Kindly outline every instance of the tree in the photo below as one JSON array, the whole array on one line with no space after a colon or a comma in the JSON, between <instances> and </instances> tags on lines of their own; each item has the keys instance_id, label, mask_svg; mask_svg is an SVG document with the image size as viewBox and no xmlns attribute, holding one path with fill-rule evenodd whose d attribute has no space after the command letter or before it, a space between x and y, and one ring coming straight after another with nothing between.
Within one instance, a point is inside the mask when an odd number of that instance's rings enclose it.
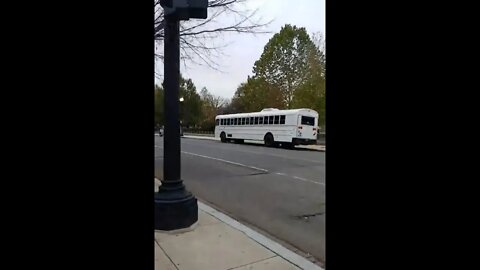
<instances>
[{"instance_id":1,"label":"tree","mask_svg":"<svg viewBox=\"0 0 480 270\"><path fill-rule=\"evenodd\" d=\"M180 106L180 119L184 126L193 126L197 125L201 122L202 116L202 103L201 99L199 95L196 91L196 87L191 79L185 79L180 75L180 80L179 97L183 97L184 101L179 104ZM165 121L164 104L164 90L163 86L155 85L154 96L154 103L155 125L164 125Z\"/></svg>"},{"instance_id":2,"label":"tree","mask_svg":"<svg viewBox=\"0 0 480 270\"><path fill-rule=\"evenodd\" d=\"M182 121L182 125L189 127L190 126L195 126L199 124L202 118L202 102L200 97L196 90L196 87L191 79L185 79L181 77L180 80L180 87L179 96L183 97L184 101L180 105L180 120Z\"/></svg>"},{"instance_id":3,"label":"tree","mask_svg":"<svg viewBox=\"0 0 480 270\"><path fill-rule=\"evenodd\" d=\"M202 103L202 108L203 118L201 124L202 129L206 130L210 130L214 129L215 125L215 119L216 115L221 114L223 107L226 103L225 99L219 96L212 95L204 86L200 92Z\"/></svg>"},{"instance_id":4,"label":"tree","mask_svg":"<svg viewBox=\"0 0 480 270\"><path fill-rule=\"evenodd\" d=\"M240 112L248 112L259 111L265 108L269 108L270 107L282 109L285 107L281 97L282 97L279 88L266 82L263 78L259 77L255 77L251 78L250 75L247 79L247 82L240 84L232 100L232 109L236 110Z\"/></svg>"},{"instance_id":5,"label":"tree","mask_svg":"<svg viewBox=\"0 0 480 270\"><path fill-rule=\"evenodd\" d=\"M254 77L259 78L269 85L280 90L286 108L293 108L296 90L303 86L305 82L311 80L316 73L311 71L317 69L321 69L322 65L320 52L312 41L304 28L299 28L287 24L281 28L280 32L273 36L266 45L262 54L259 60L255 62L253 69Z\"/></svg>"},{"instance_id":6,"label":"tree","mask_svg":"<svg viewBox=\"0 0 480 270\"><path fill-rule=\"evenodd\" d=\"M326 48L325 39L324 35L320 32L317 32L312 34L312 40L320 53L320 59L323 69L323 77L325 77L326 63Z\"/></svg>"},{"instance_id":7,"label":"tree","mask_svg":"<svg viewBox=\"0 0 480 270\"><path fill-rule=\"evenodd\" d=\"M205 64L216 69L217 65L214 59L226 44L220 45L215 44L224 33L248 33L252 34L267 33L264 28L271 22L264 22L260 19L256 19L256 10L251 11L246 8L245 4L248 0L210 0L208 3L208 18L205 20L196 20L182 21L180 25L180 34L181 60L200 64ZM160 0L154 0L155 15L154 24L154 38L157 44L161 46L163 44L165 23L163 9L160 5ZM163 61L163 51L157 47L155 54L158 59ZM217 23L217 19L223 16L229 19L227 23Z\"/></svg>"}]
</instances>

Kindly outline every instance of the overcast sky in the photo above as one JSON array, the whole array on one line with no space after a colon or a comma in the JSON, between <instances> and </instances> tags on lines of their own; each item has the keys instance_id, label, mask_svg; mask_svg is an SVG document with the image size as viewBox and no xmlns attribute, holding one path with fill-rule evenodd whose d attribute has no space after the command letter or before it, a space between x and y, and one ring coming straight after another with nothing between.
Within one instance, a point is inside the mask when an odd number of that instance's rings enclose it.
<instances>
[{"instance_id":1,"label":"overcast sky","mask_svg":"<svg viewBox=\"0 0 480 270\"><path fill-rule=\"evenodd\" d=\"M206 66L191 65L186 69L182 64L181 71L182 75L187 78L191 78L199 91L202 87L206 87L211 93L227 98L231 98L235 92L239 84L245 81L248 75L252 75L252 68L255 61L259 59L268 40L286 24L291 24L300 27L305 27L308 33L321 32L326 38L325 25L325 0L299 0L295 1L287 0L249 0L247 3L247 9L254 9L258 8L258 17L262 17L264 21L275 20L267 28L273 33L267 34L262 34L254 36L249 34L234 34L224 35L219 41L223 44L229 44L226 48L222 49L224 56L215 60L220 66L221 72L216 71ZM223 17L218 20L223 24L230 19ZM160 63L158 69L163 69L163 64Z\"/></svg>"}]
</instances>

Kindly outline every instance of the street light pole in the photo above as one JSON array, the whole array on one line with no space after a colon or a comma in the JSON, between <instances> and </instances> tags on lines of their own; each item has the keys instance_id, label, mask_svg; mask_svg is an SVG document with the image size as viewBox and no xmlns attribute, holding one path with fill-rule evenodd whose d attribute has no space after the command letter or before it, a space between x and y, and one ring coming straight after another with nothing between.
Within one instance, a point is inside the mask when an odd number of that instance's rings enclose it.
<instances>
[{"instance_id":1,"label":"street light pole","mask_svg":"<svg viewBox=\"0 0 480 270\"><path fill-rule=\"evenodd\" d=\"M207 19L208 0L160 0L160 5L164 8L165 20L164 53L165 117L163 171L163 176L162 183L155 195L154 199L155 217L154 229L167 231L191 227L198 219L198 211L197 200L184 186L180 173L180 133L179 110L180 51L180 20L187 20L190 18L196 18Z\"/></svg>"},{"instance_id":2,"label":"street light pole","mask_svg":"<svg viewBox=\"0 0 480 270\"><path fill-rule=\"evenodd\" d=\"M179 35L179 21L191 18L206 18L208 1L204 0L168 0L160 2L165 12L164 53L165 117L166 119L164 131L164 176L161 180L161 185L154 197L155 221L154 228L157 230L166 230L166 231L191 227L198 219L198 211L197 200L185 187L181 178L181 171L179 105L180 52Z\"/></svg>"},{"instance_id":3,"label":"street light pole","mask_svg":"<svg viewBox=\"0 0 480 270\"><path fill-rule=\"evenodd\" d=\"M185 122L186 117L185 116L185 111L184 106L185 108L184 99L182 96L179 100L180 102L180 135L182 138L183 134L183 129Z\"/></svg>"}]
</instances>

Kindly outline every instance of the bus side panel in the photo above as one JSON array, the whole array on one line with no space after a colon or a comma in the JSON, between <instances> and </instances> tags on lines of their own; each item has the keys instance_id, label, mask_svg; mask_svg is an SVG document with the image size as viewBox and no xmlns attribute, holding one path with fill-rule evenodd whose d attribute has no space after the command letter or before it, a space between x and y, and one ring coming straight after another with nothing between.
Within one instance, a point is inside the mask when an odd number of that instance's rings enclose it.
<instances>
[{"instance_id":1,"label":"bus side panel","mask_svg":"<svg viewBox=\"0 0 480 270\"><path fill-rule=\"evenodd\" d=\"M230 129L232 136L232 138L236 139L253 140L263 140L263 137L262 132L260 127L256 126L251 126L253 127L237 127L239 128L234 127Z\"/></svg>"}]
</instances>

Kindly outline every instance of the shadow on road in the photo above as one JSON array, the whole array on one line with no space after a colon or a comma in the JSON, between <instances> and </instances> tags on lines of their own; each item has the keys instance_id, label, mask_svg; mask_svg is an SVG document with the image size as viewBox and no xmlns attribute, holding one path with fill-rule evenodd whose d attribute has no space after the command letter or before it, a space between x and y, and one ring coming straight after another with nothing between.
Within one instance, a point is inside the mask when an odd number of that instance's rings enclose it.
<instances>
[{"instance_id":1,"label":"shadow on road","mask_svg":"<svg viewBox=\"0 0 480 270\"><path fill-rule=\"evenodd\" d=\"M288 146L284 146L280 145L279 146L269 147L263 144L257 143L248 142L240 143L229 142L229 143L236 144L246 145L260 147L268 148L281 149L295 151L305 151L320 152L324 152L319 150L314 149L302 148L298 147L290 148Z\"/></svg>"}]
</instances>

